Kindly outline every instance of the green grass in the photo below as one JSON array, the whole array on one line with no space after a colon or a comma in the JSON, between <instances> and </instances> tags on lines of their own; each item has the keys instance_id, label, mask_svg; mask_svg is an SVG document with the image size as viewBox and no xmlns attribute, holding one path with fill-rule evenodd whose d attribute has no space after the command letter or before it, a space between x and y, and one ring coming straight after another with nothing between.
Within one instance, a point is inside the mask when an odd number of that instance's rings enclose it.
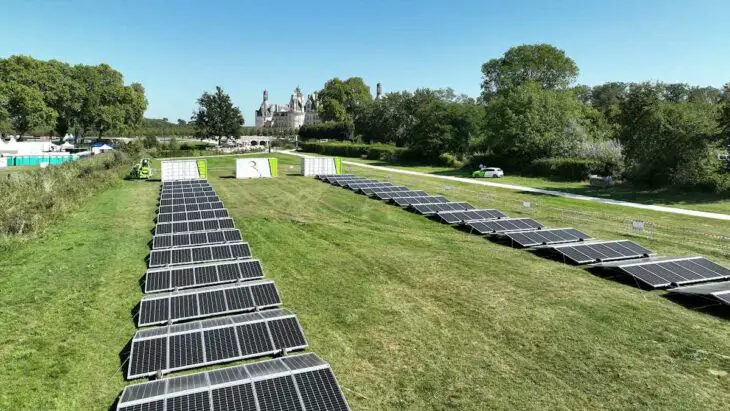
<instances>
[{"instance_id":1,"label":"green grass","mask_svg":"<svg viewBox=\"0 0 730 411\"><path fill-rule=\"evenodd\" d=\"M488 180L500 183L517 185L548 190L560 191L602 198L656 205L663 205L709 212L730 213L730 197L726 194L719 194L704 192L689 192L678 189L651 189L632 186L628 183L603 188L590 186L587 181L580 182L574 181L563 181L540 177L528 177L508 174L500 179ZM394 164L381 161L355 158L347 158L348 161L421 172L437 175L442 175L471 178L471 171L459 168L424 166L417 166Z\"/></svg>"},{"instance_id":2,"label":"green grass","mask_svg":"<svg viewBox=\"0 0 730 411\"><path fill-rule=\"evenodd\" d=\"M730 331L727 320L701 310L692 310L665 298L663 292L649 292L473 236L397 208L309 178L285 175L296 171L300 159L279 154L281 178L262 180L238 180L220 177L232 175L233 158L208 158L212 183L250 243L255 257L262 260L268 278L275 280L285 305L299 316L312 350L330 362L353 409L720 409L730 401ZM77 214L69 216L44 236L4 256L0 276L0 322L5 327L0 337L0 409L106 409L123 386L118 355L135 331L130 312L142 296L138 282L143 273L158 187L155 183L125 182L90 200ZM520 215L519 200L528 199L537 205L529 214L551 225L573 225L601 238L625 237L626 208L456 184L363 170L353 170L485 206L497 206L509 214ZM730 256L723 240L711 234L730 230L729 223L647 212L645 216L657 226L650 239L637 234L633 239L666 255L704 254L727 265Z\"/></svg>"}]
</instances>

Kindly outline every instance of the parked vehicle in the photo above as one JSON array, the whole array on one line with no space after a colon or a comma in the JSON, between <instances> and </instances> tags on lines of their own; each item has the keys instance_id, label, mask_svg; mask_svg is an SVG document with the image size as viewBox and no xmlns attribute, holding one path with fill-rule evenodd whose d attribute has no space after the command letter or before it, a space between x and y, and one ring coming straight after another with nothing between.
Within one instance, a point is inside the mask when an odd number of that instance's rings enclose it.
<instances>
[{"instance_id":1,"label":"parked vehicle","mask_svg":"<svg viewBox=\"0 0 730 411\"><path fill-rule=\"evenodd\" d=\"M473 172L471 177L482 178L500 178L504 176L504 172L501 168L493 167L480 167L480 169Z\"/></svg>"}]
</instances>

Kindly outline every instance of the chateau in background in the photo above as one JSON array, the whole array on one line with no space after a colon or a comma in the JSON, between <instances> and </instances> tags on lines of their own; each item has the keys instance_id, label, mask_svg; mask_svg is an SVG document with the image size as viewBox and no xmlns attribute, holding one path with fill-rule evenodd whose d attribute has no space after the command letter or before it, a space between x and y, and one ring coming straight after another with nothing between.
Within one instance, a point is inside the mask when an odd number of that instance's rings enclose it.
<instances>
[{"instance_id":1,"label":"chateau in background","mask_svg":"<svg viewBox=\"0 0 730 411\"><path fill-rule=\"evenodd\" d=\"M258 128L290 128L297 129L303 125L315 124L321 122L317 111L318 105L317 92L309 94L305 103L303 99L303 95L299 87L297 87L291 97L288 105L268 104L268 91L264 89L263 96L263 100L259 109L255 110L255 126Z\"/></svg>"}]
</instances>

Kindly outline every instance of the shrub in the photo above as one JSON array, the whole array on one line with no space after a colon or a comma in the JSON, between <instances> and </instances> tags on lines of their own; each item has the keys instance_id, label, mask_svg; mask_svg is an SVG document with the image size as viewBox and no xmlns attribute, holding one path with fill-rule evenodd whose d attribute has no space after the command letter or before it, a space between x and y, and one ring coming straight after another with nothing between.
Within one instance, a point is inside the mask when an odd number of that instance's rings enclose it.
<instances>
[{"instance_id":1,"label":"shrub","mask_svg":"<svg viewBox=\"0 0 730 411\"><path fill-rule=\"evenodd\" d=\"M321 139L338 140L347 140L351 138L354 128L353 124L349 122L326 122L324 123L301 126L298 132L298 134L301 140Z\"/></svg>"},{"instance_id":2,"label":"shrub","mask_svg":"<svg viewBox=\"0 0 730 411\"><path fill-rule=\"evenodd\" d=\"M128 173L133 163L132 157L120 150L112 153L90 157L59 165L8 174L8 178L0 179L0 190L3 194L0 198L0 236L2 247L11 244L7 241L12 236L39 232L51 221L66 212L73 210L82 200L120 180L122 176Z\"/></svg>"},{"instance_id":3,"label":"shrub","mask_svg":"<svg viewBox=\"0 0 730 411\"><path fill-rule=\"evenodd\" d=\"M537 176L547 177L556 179L565 180L581 181L587 178L589 174L594 173L599 166L599 162L594 160L571 158L547 158L541 159L533 160L525 171L529 174Z\"/></svg>"}]
</instances>

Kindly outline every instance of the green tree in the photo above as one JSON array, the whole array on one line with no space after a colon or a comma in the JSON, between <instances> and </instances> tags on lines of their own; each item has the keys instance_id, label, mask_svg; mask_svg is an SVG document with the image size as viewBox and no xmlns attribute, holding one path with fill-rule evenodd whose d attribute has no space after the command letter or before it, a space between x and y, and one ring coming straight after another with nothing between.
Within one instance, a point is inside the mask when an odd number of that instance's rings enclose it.
<instances>
[{"instance_id":1,"label":"green tree","mask_svg":"<svg viewBox=\"0 0 730 411\"><path fill-rule=\"evenodd\" d=\"M504 157L511 167L520 168L537 158L562 157L573 155L585 133L578 132L578 127L583 127L584 120L582 116L583 105L579 102L571 90L544 90L541 84L527 83L492 98L486 110L486 123L487 135L478 147L481 151L489 152Z\"/></svg>"},{"instance_id":2,"label":"green tree","mask_svg":"<svg viewBox=\"0 0 730 411\"><path fill-rule=\"evenodd\" d=\"M177 124L183 126L187 125L187 122L183 119L178 119L177 122Z\"/></svg>"},{"instance_id":3,"label":"green tree","mask_svg":"<svg viewBox=\"0 0 730 411\"><path fill-rule=\"evenodd\" d=\"M191 121L195 126L197 136L205 138L217 138L219 145L221 137L228 136L238 136L240 128L244 123L244 119L238 107L234 106L229 95L225 93L221 87L217 86L216 92L212 94L205 92L197 101L199 107L192 116Z\"/></svg>"},{"instance_id":4,"label":"green tree","mask_svg":"<svg viewBox=\"0 0 730 411\"><path fill-rule=\"evenodd\" d=\"M32 130L36 128L46 127L51 128L55 122L57 114L54 110L46 106L42 94L38 89L17 83L9 83L2 85L3 89L0 94L6 96L7 106L5 110L11 127L22 137Z\"/></svg>"},{"instance_id":5,"label":"green tree","mask_svg":"<svg viewBox=\"0 0 730 411\"><path fill-rule=\"evenodd\" d=\"M318 96L320 103L319 114L323 121L342 121L353 122L359 108L369 103L373 100L369 88L360 77L351 77L344 81L338 78L334 78L326 82L323 89L319 92Z\"/></svg>"},{"instance_id":6,"label":"green tree","mask_svg":"<svg viewBox=\"0 0 730 411\"><path fill-rule=\"evenodd\" d=\"M726 148L730 146L730 98L724 100L721 109L719 116L719 126L721 129L720 133L721 139ZM723 96L730 96L730 83L724 84L723 92Z\"/></svg>"},{"instance_id":7,"label":"green tree","mask_svg":"<svg viewBox=\"0 0 730 411\"><path fill-rule=\"evenodd\" d=\"M690 88L688 84L682 83L673 83L664 85L662 92L665 99L670 102L678 103L687 101L689 97L690 93Z\"/></svg>"},{"instance_id":8,"label":"green tree","mask_svg":"<svg viewBox=\"0 0 730 411\"><path fill-rule=\"evenodd\" d=\"M686 102L679 103L662 99L658 91L664 88L659 84L644 83L632 87L626 100L621 105L621 138L624 148L629 174L633 181L655 186L673 185L715 189L721 172L716 153L720 130L717 120L718 107L708 109L708 105Z\"/></svg>"},{"instance_id":9,"label":"green tree","mask_svg":"<svg viewBox=\"0 0 730 411\"><path fill-rule=\"evenodd\" d=\"M628 83L618 82L609 82L601 85L594 86L591 91L590 101L592 106L604 115L609 122L616 122L620 111L620 103L624 101L627 95L629 87Z\"/></svg>"},{"instance_id":10,"label":"green tree","mask_svg":"<svg viewBox=\"0 0 730 411\"><path fill-rule=\"evenodd\" d=\"M490 60L482 65L482 88L481 101L487 102L500 92L529 83L537 84L542 90L557 90L567 88L577 77L579 70L575 62L566 55L564 51L548 44L537 44L535 45L523 45L511 48L500 58Z\"/></svg>"}]
</instances>

